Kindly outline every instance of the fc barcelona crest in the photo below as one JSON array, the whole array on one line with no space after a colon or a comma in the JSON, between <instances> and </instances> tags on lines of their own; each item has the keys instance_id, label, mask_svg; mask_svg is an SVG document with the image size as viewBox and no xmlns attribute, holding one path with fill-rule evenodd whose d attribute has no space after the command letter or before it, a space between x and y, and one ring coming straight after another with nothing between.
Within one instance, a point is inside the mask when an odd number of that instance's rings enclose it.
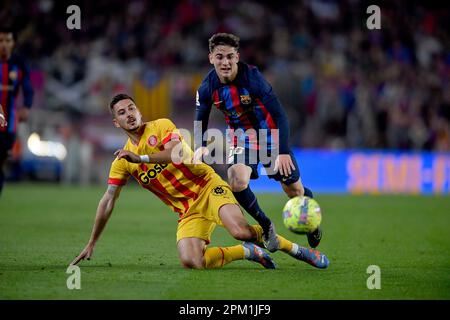
<instances>
[{"instance_id":1,"label":"fc barcelona crest","mask_svg":"<svg viewBox=\"0 0 450 320\"><path fill-rule=\"evenodd\" d=\"M246 105L251 103L251 99L250 95L240 95L240 97L241 103Z\"/></svg>"}]
</instances>

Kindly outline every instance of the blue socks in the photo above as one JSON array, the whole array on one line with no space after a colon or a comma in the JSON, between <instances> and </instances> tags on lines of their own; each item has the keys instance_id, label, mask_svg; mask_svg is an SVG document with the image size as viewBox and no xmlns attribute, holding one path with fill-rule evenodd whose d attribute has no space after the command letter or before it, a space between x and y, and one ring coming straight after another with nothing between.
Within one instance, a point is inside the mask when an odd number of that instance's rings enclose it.
<instances>
[{"instance_id":1,"label":"blue socks","mask_svg":"<svg viewBox=\"0 0 450 320\"><path fill-rule=\"evenodd\" d=\"M264 231L270 227L271 221L260 208L256 198L249 185L245 190L238 192L233 192L236 199L243 208L260 224Z\"/></svg>"},{"instance_id":2,"label":"blue socks","mask_svg":"<svg viewBox=\"0 0 450 320\"><path fill-rule=\"evenodd\" d=\"M310 198L313 198L313 194L311 190L305 187L304 188L304 195Z\"/></svg>"}]
</instances>

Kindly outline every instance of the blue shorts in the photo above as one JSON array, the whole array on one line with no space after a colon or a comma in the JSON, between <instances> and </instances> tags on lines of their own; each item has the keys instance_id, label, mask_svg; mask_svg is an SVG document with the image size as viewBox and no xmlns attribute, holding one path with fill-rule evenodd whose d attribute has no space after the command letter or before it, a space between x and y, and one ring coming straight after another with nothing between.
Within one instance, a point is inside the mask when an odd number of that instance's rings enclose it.
<instances>
[{"instance_id":1,"label":"blue shorts","mask_svg":"<svg viewBox=\"0 0 450 320\"><path fill-rule=\"evenodd\" d=\"M251 150L246 148L238 147L231 147L228 154L228 167L231 167L232 165L241 163L246 165L250 167L252 171L251 174L250 179L259 179L258 164L261 163L266 169L267 174L269 178L278 181L282 182L284 184L289 185L296 182L300 179L300 171L296 160L291 150L288 150L295 168L288 177L281 175L279 171L273 172L271 167L273 162L275 159L268 161L271 155L268 151L267 158L263 159L263 158L257 150Z\"/></svg>"}]
</instances>

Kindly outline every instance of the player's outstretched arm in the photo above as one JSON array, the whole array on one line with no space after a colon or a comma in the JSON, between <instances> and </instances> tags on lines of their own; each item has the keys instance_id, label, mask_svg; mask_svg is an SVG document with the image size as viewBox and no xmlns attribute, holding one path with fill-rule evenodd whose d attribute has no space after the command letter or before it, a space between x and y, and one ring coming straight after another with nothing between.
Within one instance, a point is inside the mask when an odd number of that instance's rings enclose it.
<instances>
[{"instance_id":1,"label":"player's outstretched arm","mask_svg":"<svg viewBox=\"0 0 450 320\"><path fill-rule=\"evenodd\" d=\"M108 185L108 188L102 198L99 202L96 214L95 221L89 242L83 250L71 263L71 265L76 265L82 260L90 260L91 257L96 244L106 224L110 217L114 207L116 201L120 194L121 186L112 185Z\"/></svg>"},{"instance_id":2,"label":"player's outstretched arm","mask_svg":"<svg viewBox=\"0 0 450 320\"><path fill-rule=\"evenodd\" d=\"M129 162L134 163L138 163L142 162L140 156L130 151L120 149L116 151L115 150L114 154L117 158L118 159L124 159Z\"/></svg>"},{"instance_id":3,"label":"player's outstretched arm","mask_svg":"<svg viewBox=\"0 0 450 320\"><path fill-rule=\"evenodd\" d=\"M148 155L137 155L130 151L121 149L117 150L114 154L118 159L124 159L129 162L136 163L161 163L182 162L185 156L185 154L181 144L181 141L177 140L173 140L168 142L164 145L164 150Z\"/></svg>"}]
</instances>

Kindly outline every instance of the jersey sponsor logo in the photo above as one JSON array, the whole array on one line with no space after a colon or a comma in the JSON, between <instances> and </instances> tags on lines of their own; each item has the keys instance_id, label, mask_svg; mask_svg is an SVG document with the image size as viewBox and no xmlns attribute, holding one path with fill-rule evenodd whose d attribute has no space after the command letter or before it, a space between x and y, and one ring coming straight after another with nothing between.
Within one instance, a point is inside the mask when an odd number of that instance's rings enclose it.
<instances>
[{"instance_id":1,"label":"jersey sponsor logo","mask_svg":"<svg viewBox=\"0 0 450 320\"><path fill-rule=\"evenodd\" d=\"M155 135L151 135L148 139L148 144L152 147L156 146L158 141L157 137Z\"/></svg>"},{"instance_id":2,"label":"jersey sponsor logo","mask_svg":"<svg viewBox=\"0 0 450 320\"><path fill-rule=\"evenodd\" d=\"M18 75L16 71L14 70L13 70L9 72L9 78L13 81L15 81L18 77Z\"/></svg>"},{"instance_id":3,"label":"jersey sponsor logo","mask_svg":"<svg viewBox=\"0 0 450 320\"><path fill-rule=\"evenodd\" d=\"M246 105L251 103L252 101L250 95L240 95L240 99L242 104Z\"/></svg>"},{"instance_id":4,"label":"jersey sponsor logo","mask_svg":"<svg viewBox=\"0 0 450 320\"><path fill-rule=\"evenodd\" d=\"M227 190L222 186L218 186L212 189L212 194L218 196L222 196L227 194Z\"/></svg>"},{"instance_id":5,"label":"jersey sponsor logo","mask_svg":"<svg viewBox=\"0 0 450 320\"><path fill-rule=\"evenodd\" d=\"M153 167L145 172L141 172L139 175L139 177L140 181L144 184L148 184L152 178L153 179L156 178L160 172L161 173L168 165L169 164L155 164Z\"/></svg>"}]
</instances>

